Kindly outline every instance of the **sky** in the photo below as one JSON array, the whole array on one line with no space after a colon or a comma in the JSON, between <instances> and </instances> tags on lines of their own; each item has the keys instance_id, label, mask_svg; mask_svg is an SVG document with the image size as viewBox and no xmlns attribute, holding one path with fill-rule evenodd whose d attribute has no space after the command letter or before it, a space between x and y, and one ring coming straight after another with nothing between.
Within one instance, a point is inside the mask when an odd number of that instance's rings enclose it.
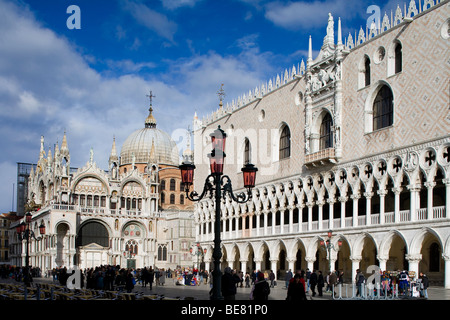
<instances>
[{"instance_id":1,"label":"sky","mask_svg":"<svg viewBox=\"0 0 450 320\"><path fill-rule=\"evenodd\" d=\"M89 159L91 147L94 152L94 160L100 168L106 169L114 137L119 152L124 141L133 131L143 128L149 105L148 93L152 91L154 113L158 128L169 133L182 150L186 141L186 133L196 111L200 119L218 108L218 91L223 83L226 95L223 102L235 99L295 65L307 60L308 41L311 34L313 46L313 59L318 54L326 32L328 13L333 15L337 35L337 19L341 18L344 37L365 27L366 21L373 13L367 11L370 5L379 5L382 14L405 4L402 0L317 0L311 1L257 0L9 0L0 0L0 183L0 213L16 210L17 162L36 163L39 157L40 137L44 135L44 148L46 153L62 140L65 131L71 156L71 167L82 168ZM69 9L75 4L79 9L79 20L73 20L75 12Z\"/></svg>"}]
</instances>

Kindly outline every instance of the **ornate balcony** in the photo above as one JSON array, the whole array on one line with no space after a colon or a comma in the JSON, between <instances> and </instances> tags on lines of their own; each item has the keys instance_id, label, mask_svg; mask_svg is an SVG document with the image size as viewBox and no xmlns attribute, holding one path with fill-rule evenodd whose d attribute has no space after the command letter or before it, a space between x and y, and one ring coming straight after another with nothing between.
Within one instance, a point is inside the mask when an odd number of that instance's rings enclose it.
<instances>
[{"instance_id":1,"label":"ornate balcony","mask_svg":"<svg viewBox=\"0 0 450 320\"><path fill-rule=\"evenodd\" d=\"M312 167L323 165L327 163L335 163L337 162L335 154L335 149L333 148L328 148L313 153L307 154L305 157L305 166L314 166Z\"/></svg>"}]
</instances>

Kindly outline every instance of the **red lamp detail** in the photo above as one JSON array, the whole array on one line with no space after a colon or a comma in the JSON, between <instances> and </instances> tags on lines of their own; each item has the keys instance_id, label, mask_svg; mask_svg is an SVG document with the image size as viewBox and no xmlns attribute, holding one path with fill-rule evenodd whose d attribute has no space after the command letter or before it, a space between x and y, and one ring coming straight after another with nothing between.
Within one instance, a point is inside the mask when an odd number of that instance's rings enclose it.
<instances>
[{"instance_id":1,"label":"red lamp detail","mask_svg":"<svg viewBox=\"0 0 450 320\"><path fill-rule=\"evenodd\" d=\"M45 225L44 223L41 223L40 227L39 225L39 230L41 235L44 235L46 230Z\"/></svg>"},{"instance_id":2,"label":"red lamp detail","mask_svg":"<svg viewBox=\"0 0 450 320\"><path fill-rule=\"evenodd\" d=\"M255 187L256 173L258 170L253 164L249 164L249 163L245 165L241 170L243 173L244 187L247 188L253 188Z\"/></svg>"},{"instance_id":3,"label":"red lamp detail","mask_svg":"<svg viewBox=\"0 0 450 320\"><path fill-rule=\"evenodd\" d=\"M330 238L332 237L332 230L329 230L327 234L329 239Z\"/></svg>"},{"instance_id":4,"label":"red lamp detail","mask_svg":"<svg viewBox=\"0 0 450 320\"><path fill-rule=\"evenodd\" d=\"M225 151L226 139L227 136L225 132L218 126L218 129L217 129L212 133L210 135L212 142L213 151L214 150L216 150L216 152L221 151L222 153Z\"/></svg>"},{"instance_id":5,"label":"red lamp detail","mask_svg":"<svg viewBox=\"0 0 450 320\"><path fill-rule=\"evenodd\" d=\"M188 187L193 184L193 180L195 165L189 162L183 162L183 164L179 166L179 168L181 172L181 177L182 183Z\"/></svg>"}]
</instances>

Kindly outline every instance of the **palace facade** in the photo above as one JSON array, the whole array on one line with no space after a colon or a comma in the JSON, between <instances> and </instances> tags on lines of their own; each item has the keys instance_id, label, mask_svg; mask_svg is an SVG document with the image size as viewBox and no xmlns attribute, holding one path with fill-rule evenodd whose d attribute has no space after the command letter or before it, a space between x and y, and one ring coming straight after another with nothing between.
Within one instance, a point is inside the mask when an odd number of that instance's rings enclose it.
<instances>
[{"instance_id":1,"label":"palace facade","mask_svg":"<svg viewBox=\"0 0 450 320\"><path fill-rule=\"evenodd\" d=\"M219 108L209 116L194 120L195 191L201 191L209 171L208 154L211 150L210 133L219 126L228 134L224 172L230 177L237 193L243 191L241 167L248 161L259 168L252 199L243 205L225 199L221 209L222 268L229 266L243 271L272 270L282 279L287 269L341 270L348 281L354 280L357 268L366 271L372 264L388 271L406 270L426 273L432 283L450 288L450 65L450 1L412 1L402 8L398 7L389 17L386 13L379 24L343 38L340 18L337 22L330 13L322 48L316 58L312 58L312 41L310 37L308 60L292 68ZM214 236L214 200L208 199L195 204L196 239L207 251L205 258L207 270L213 267L212 251ZM330 229L332 233L330 253L322 245Z\"/></svg>"}]
</instances>

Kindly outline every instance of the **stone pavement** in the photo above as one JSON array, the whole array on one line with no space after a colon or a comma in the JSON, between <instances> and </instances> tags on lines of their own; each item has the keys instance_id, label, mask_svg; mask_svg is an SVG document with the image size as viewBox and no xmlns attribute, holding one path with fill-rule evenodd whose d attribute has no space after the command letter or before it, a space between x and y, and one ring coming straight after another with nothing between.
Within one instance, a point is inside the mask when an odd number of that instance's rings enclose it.
<instances>
[{"instance_id":1,"label":"stone pavement","mask_svg":"<svg viewBox=\"0 0 450 320\"><path fill-rule=\"evenodd\" d=\"M174 298L179 297L191 297L197 300L210 300L209 296L210 286L209 284L202 284L198 286L188 286L176 285L172 279L166 279L164 286L153 286L151 291L148 286L145 288L138 283L132 292L138 293L142 292L146 295L154 294L163 295L166 297ZM429 300L450 300L450 289L446 289L442 287L430 287L428 290ZM269 300L285 300L288 291L284 287L284 282L278 282L278 284L275 288L271 288L271 292L269 296ZM251 300L249 299L251 288L241 288L237 288L236 300ZM332 300L331 293L324 290L323 296L322 297L307 295L308 300ZM53 283L52 278L34 278L34 282L37 283L42 282ZM350 285L347 290L349 296L351 296L352 290ZM342 296L346 297L346 291L342 290ZM16 281L10 280L0 279L1 282L10 281Z\"/></svg>"}]
</instances>

